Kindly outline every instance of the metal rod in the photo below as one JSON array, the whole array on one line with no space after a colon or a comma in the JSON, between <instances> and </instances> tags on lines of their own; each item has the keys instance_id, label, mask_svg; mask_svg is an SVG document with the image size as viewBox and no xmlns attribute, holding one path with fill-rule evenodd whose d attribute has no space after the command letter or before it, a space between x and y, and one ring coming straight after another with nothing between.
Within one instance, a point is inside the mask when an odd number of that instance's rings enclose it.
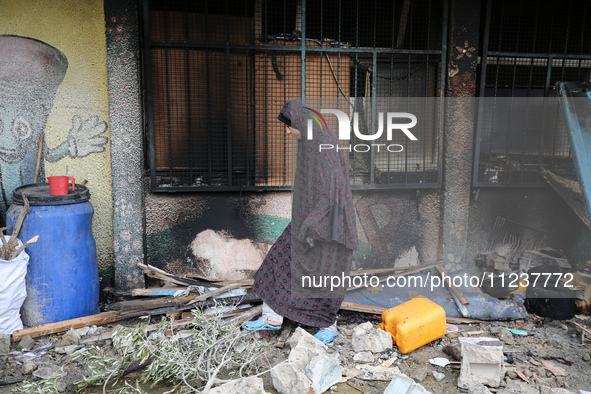
<instances>
[{"instance_id":1,"label":"metal rod","mask_svg":"<svg viewBox=\"0 0 591 394\"><path fill-rule=\"evenodd\" d=\"M354 53L365 53L370 54L376 52L382 54L400 54L404 55L408 54L425 55L441 55L443 50L417 49L402 49L379 47L375 48L371 47L306 47L306 52L331 52ZM186 43L178 42L161 42L154 43L155 46L168 47L184 47L204 49L225 49L225 44L207 43L194 43L190 42ZM301 47L294 47L274 45L253 45L233 44L231 48L243 50L249 49L262 50L271 50L293 52L297 52L301 51ZM584 57L591 59L591 56L578 55L574 55L573 58ZM567 57L570 55L558 55ZM528 55L522 57L532 57ZM512 57L514 53L510 53Z\"/></svg>"},{"instance_id":2,"label":"metal rod","mask_svg":"<svg viewBox=\"0 0 591 394\"><path fill-rule=\"evenodd\" d=\"M149 0L143 0L143 32L145 56L142 57L142 62L146 85L145 105L148 110L143 112L147 118L147 124L149 136L150 164L151 190L155 189L157 180L156 175L156 162L155 135L153 97L153 82L151 58L153 56L152 43L150 37L150 7Z\"/></svg>"},{"instance_id":3,"label":"metal rod","mask_svg":"<svg viewBox=\"0 0 591 394\"><path fill-rule=\"evenodd\" d=\"M301 22L302 26L301 37L301 82L302 102L305 102L306 96L306 16L306 0L301 0Z\"/></svg>"},{"instance_id":4,"label":"metal rod","mask_svg":"<svg viewBox=\"0 0 591 394\"><path fill-rule=\"evenodd\" d=\"M372 114L371 125L371 134L374 134L376 129L375 125L376 125L377 99L376 95L377 87L377 52L374 51L372 61L371 90L371 100L372 106L371 110ZM375 154L374 150L371 150L370 157L370 184L375 185Z\"/></svg>"}]
</instances>

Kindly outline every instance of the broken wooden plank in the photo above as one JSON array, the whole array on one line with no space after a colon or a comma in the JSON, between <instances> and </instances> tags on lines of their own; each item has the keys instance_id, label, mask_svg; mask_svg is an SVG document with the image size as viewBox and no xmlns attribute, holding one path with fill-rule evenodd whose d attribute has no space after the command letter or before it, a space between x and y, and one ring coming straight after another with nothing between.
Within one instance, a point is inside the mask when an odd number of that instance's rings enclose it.
<instances>
[{"instance_id":1,"label":"broken wooden plank","mask_svg":"<svg viewBox=\"0 0 591 394\"><path fill-rule=\"evenodd\" d=\"M444 278L446 277L450 278L447 282L449 282L445 285L450 289L458 299L462 305L468 305L469 303L467 300L456 286L454 286L449 275L447 273L443 267L437 266L435 268L441 276L443 281L445 282Z\"/></svg>"},{"instance_id":2,"label":"broken wooden plank","mask_svg":"<svg viewBox=\"0 0 591 394\"><path fill-rule=\"evenodd\" d=\"M452 324L466 324L477 323L481 323L484 321L480 320L467 318L457 317L446 316L446 322Z\"/></svg>"},{"instance_id":3,"label":"broken wooden plank","mask_svg":"<svg viewBox=\"0 0 591 394\"><path fill-rule=\"evenodd\" d=\"M360 312L374 314L383 314L381 313L388 309L388 308L372 306L365 305L348 302L342 302L341 305L341 309L344 310Z\"/></svg>"},{"instance_id":4,"label":"broken wooden plank","mask_svg":"<svg viewBox=\"0 0 591 394\"><path fill-rule=\"evenodd\" d=\"M515 373L523 380L529 384L531 383L529 379L525 376L524 372L519 368L515 368Z\"/></svg>"},{"instance_id":5,"label":"broken wooden plank","mask_svg":"<svg viewBox=\"0 0 591 394\"><path fill-rule=\"evenodd\" d=\"M131 311L119 313L114 311L97 314L48 324L17 330L12 333L13 341L19 341L24 337L28 335L33 338L41 336L63 332L67 331L72 328L74 329L84 327L95 325L102 325L130 318L128 315L139 312L139 310L131 310Z\"/></svg>"},{"instance_id":6,"label":"broken wooden plank","mask_svg":"<svg viewBox=\"0 0 591 394\"><path fill-rule=\"evenodd\" d=\"M251 287L254 281L253 279L242 279L244 280L224 281L219 281L213 282L217 285L224 286L232 284L241 284L241 287L246 288Z\"/></svg>"},{"instance_id":7,"label":"broken wooden plank","mask_svg":"<svg viewBox=\"0 0 591 394\"><path fill-rule=\"evenodd\" d=\"M209 282L179 277L169 273L156 267L150 265L146 265L142 263L138 263L137 266L141 269L143 273L153 278L171 282L172 283L182 286L187 286L194 285L214 287L219 287L219 285Z\"/></svg>"},{"instance_id":8,"label":"broken wooden plank","mask_svg":"<svg viewBox=\"0 0 591 394\"><path fill-rule=\"evenodd\" d=\"M574 324L582 330L588 334L591 334L591 331L590 331L581 325L573 321L569 321Z\"/></svg>"},{"instance_id":9,"label":"broken wooden plank","mask_svg":"<svg viewBox=\"0 0 591 394\"><path fill-rule=\"evenodd\" d=\"M552 373L557 376L568 376L569 374L568 372L561 367L555 364L548 360L542 360L541 362L543 367L548 370Z\"/></svg>"},{"instance_id":10,"label":"broken wooden plank","mask_svg":"<svg viewBox=\"0 0 591 394\"><path fill-rule=\"evenodd\" d=\"M136 297L141 296L172 296L177 291L186 289L186 287L179 286L174 288L158 288L136 289L132 290L132 296Z\"/></svg>"},{"instance_id":11,"label":"broken wooden plank","mask_svg":"<svg viewBox=\"0 0 591 394\"><path fill-rule=\"evenodd\" d=\"M285 323L281 333L281 334L276 343L275 346L281 349L283 349L285 345L285 343L291 335L294 329L294 325L285 325Z\"/></svg>"},{"instance_id":12,"label":"broken wooden plank","mask_svg":"<svg viewBox=\"0 0 591 394\"><path fill-rule=\"evenodd\" d=\"M389 268L375 269L361 270L351 271L349 275L352 276L357 276L366 274L369 275L376 275L381 274L398 271L407 271L417 269L426 269L431 268L445 264L446 263L442 261L436 263L425 265L420 265L404 267L395 267Z\"/></svg>"},{"instance_id":13,"label":"broken wooden plank","mask_svg":"<svg viewBox=\"0 0 591 394\"><path fill-rule=\"evenodd\" d=\"M184 305L188 302L194 298L194 296L191 295L187 296L172 297L170 296L166 297L162 297L151 299L141 299L126 301L122 301L114 303L110 305L110 309L116 311L122 311L134 309L136 310L139 309L152 309L175 306L179 306Z\"/></svg>"},{"instance_id":14,"label":"broken wooden plank","mask_svg":"<svg viewBox=\"0 0 591 394\"><path fill-rule=\"evenodd\" d=\"M262 311L262 305L260 305L250 309L247 313L242 314L229 320L225 323L225 325L229 325L231 324L236 325L240 325L245 322L250 320L255 317L261 315Z\"/></svg>"},{"instance_id":15,"label":"broken wooden plank","mask_svg":"<svg viewBox=\"0 0 591 394\"><path fill-rule=\"evenodd\" d=\"M199 301L201 301L214 296L217 295L222 294L231 290L238 288L242 286L241 283L235 283L220 288L193 298L192 300L187 303L187 305L191 305Z\"/></svg>"}]
</instances>

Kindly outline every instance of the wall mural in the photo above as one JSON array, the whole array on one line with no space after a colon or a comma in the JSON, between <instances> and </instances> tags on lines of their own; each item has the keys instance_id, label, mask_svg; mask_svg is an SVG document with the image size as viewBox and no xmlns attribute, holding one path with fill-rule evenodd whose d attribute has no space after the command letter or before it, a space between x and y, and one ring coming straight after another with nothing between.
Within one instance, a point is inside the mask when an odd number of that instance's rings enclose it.
<instances>
[{"instance_id":1,"label":"wall mural","mask_svg":"<svg viewBox=\"0 0 591 394\"><path fill-rule=\"evenodd\" d=\"M13 35L0 35L0 138L0 178L1 182L0 215L4 223L5 213L11 201L12 192L16 187L33 182L39 141L41 132L45 130L47 119L53 106L55 95L67 72L68 64L66 56L58 49L39 40ZM107 129L107 123L95 115L83 120L78 114L72 117L72 126L68 133L67 140L52 149L44 142L43 151L45 160L52 163L67 157L74 158L82 158L94 153L104 152L108 137L103 136ZM44 166L41 166L40 180L44 177Z\"/></svg>"}]
</instances>

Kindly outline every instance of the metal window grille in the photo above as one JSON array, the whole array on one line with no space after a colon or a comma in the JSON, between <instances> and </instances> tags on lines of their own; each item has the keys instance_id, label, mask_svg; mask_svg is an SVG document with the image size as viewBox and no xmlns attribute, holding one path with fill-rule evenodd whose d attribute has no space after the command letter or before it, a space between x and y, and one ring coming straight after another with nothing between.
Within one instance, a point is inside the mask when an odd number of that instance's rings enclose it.
<instances>
[{"instance_id":1,"label":"metal window grille","mask_svg":"<svg viewBox=\"0 0 591 394\"><path fill-rule=\"evenodd\" d=\"M336 100L338 107L362 111L363 103L373 104L367 108L376 108L379 97L434 97L443 95L445 79L445 45L447 26L447 0L398 0L394 1L328 0L311 1L229 0L144 0L144 67L152 185L152 191L270 190L291 189L295 166L295 143L285 135L284 127L276 118L284 102L292 98ZM427 117L428 124L421 128L420 141L414 148L395 153L347 152L353 189L386 188L438 187L441 182L442 111L436 107ZM364 131L370 134L376 124L376 110L370 110L363 119ZM335 132L336 120L326 116L328 124ZM350 141L341 141L344 147L355 142L354 138Z\"/></svg>"},{"instance_id":2,"label":"metal window grille","mask_svg":"<svg viewBox=\"0 0 591 394\"><path fill-rule=\"evenodd\" d=\"M541 186L546 184L540 174L540 165L565 177L576 176L568 141L556 98L555 85L557 81L589 81L591 77L591 24L588 19L591 6L587 1L568 0L561 2L550 2L539 0L488 0L484 22L484 32L481 46L479 95L482 99L479 108L473 184L477 186Z\"/></svg>"}]
</instances>

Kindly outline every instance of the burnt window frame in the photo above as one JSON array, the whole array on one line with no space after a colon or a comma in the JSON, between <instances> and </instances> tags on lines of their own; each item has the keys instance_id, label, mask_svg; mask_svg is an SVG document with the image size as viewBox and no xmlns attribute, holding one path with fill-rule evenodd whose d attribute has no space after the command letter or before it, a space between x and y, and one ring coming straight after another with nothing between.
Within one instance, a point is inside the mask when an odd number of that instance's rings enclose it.
<instances>
[{"instance_id":1,"label":"burnt window frame","mask_svg":"<svg viewBox=\"0 0 591 394\"><path fill-rule=\"evenodd\" d=\"M251 183L235 185L232 179L233 170L232 161L231 123L227 121L228 153L227 184L190 185L173 183L174 177L172 167L168 176L170 183L159 182L160 171L157 170L154 121L152 49L158 46L168 48L172 47L190 49L198 48L220 50L228 54L231 50L259 51L271 60L274 51L281 51L282 56L286 53L300 53L302 58L302 74L306 76L307 56L318 54L322 58L329 55L340 59L342 53L355 58L363 57L372 59L372 69L368 72L371 80L370 84L371 100L375 104L379 70L377 66L379 57L408 57L409 72L414 67L411 58L426 57L427 69L433 63L438 64L436 85L434 91L435 95L426 97L443 97L445 93L447 56L448 0L432 0L430 4L438 4L442 13L441 22L441 31L437 33L438 40L436 49L412 49L404 45L395 47L392 37L392 48L360 46L338 47L331 46L313 47L303 44L299 47L287 47L276 42L265 46L257 45L235 45L228 42L219 44L182 42L152 42L150 34L150 14L152 0L142 0L143 26L143 43L142 64L146 109L145 113L149 152L148 165L151 178L151 190L155 192L182 192L292 190L287 174L282 185L270 185ZM352 189L364 190L373 189L399 189L440 188L442 183L444 110L442 99L437 112L436 128L430 136L434 140L433 156L435 156L435 176L426 181L419 176L414 178L411 171L393 171L403 176L395 183L378 183L376 177L374 152L371 153L371 162L374 163L367 175L368 183L359 184L352 180ZM318 2L302 0L302 38L306 40L307 6L317 5ZM306 98L306 78L300 78L302 96ZM346 66L350 68L350 73L356 77L357 62L354 67ZM366 5L360 0L353 0L349 3L356 3L357 7ZM374 0L374 14L377 18L378 1ZM333 71L339 73L342 66L340 61ZM339 37L335 37L340 41L341 21L339 13ZM340 9L345 0L336 0ZM285 164L283 172L287 173L290 169ZM408 2L404 0L395 2L400 5ZM351 82L351 91L358 86ZM374 28L373 43L377 42ZM228 103L227 110L231 110ZM389 176L388 181L393 177Z\"/></svg>"},{"instance_id":2,"label":"burnt window frame","mask_svg":"<svg viewBox=\"0 0 591 394\"><path fill-rule=\"evenodd\" d=\"M540 14L541 0L503 0L499 1L487 0L484 7L479 61L478 98L493 97L503 97L503 93L496 95L501 91L511 91L510 98L529 97L543 97L557 100L552 105L556 106L558 101L555 83L564 79L554 77L558 73L564 78L571 62L578 62L578 76L581 72L591 79L591 54L587 54L591 40L583 41L584 34L591 24L581 26L580 41L575 48L569 38L571 31L571 21L581 15L574 16L574 5L582 2L575 0L567 0L565 7L568 11L567 31L565 37L553 35L553 31L543 31ZM537 161L533 166L538 170L536 174L525 174L524 164L520 170L509 170L501 181L486 180L483 170L495 161L481 160L484 155L495 156L492 151L485 151L483 136L487 136L483 122L484 100L479 100L476 121L472 183L473 187L549 187L540 172L541 168L560 171L560 175L572 179L576 177L576 172L569 151L556 154L556 149L566 149L552 145L552 154L546 154L548 141L551 137L556 145L559 139L566 140L564 125L560 120L561 114L557 114L555 134L549 136L542 133L538 142ZM510 34L503 34L503 19L493 27L501 32L496 35L491 34L491 22L493 12L515 16L505 9L518 6L520 10L527 9L535 16L533 29L524 29L519 22L516 31L511 31L511 27L506 28L518 38L511 43ZM513 68L513 82L499 84L499 75L500 63L504 67ZM528 74L529 84L524 85L514 84L516 75L523 71ZM544 84L538 86L532 83L535 73L543 72ZM496 68L496 80L491 82L487 80L490 63ZM591 4L584 3L583 18L591 12ZM506 145L505 160L511 163L509 142ZM556 50L562 41L564 45L563 53ZM553 15L551 28L555 28L555 15ZM541 32L550 36L540 40ZM493 96L489 95L491 88L495 90ZM501 9L492 10L493 4Z\"/></svg>"}]
</instances>

